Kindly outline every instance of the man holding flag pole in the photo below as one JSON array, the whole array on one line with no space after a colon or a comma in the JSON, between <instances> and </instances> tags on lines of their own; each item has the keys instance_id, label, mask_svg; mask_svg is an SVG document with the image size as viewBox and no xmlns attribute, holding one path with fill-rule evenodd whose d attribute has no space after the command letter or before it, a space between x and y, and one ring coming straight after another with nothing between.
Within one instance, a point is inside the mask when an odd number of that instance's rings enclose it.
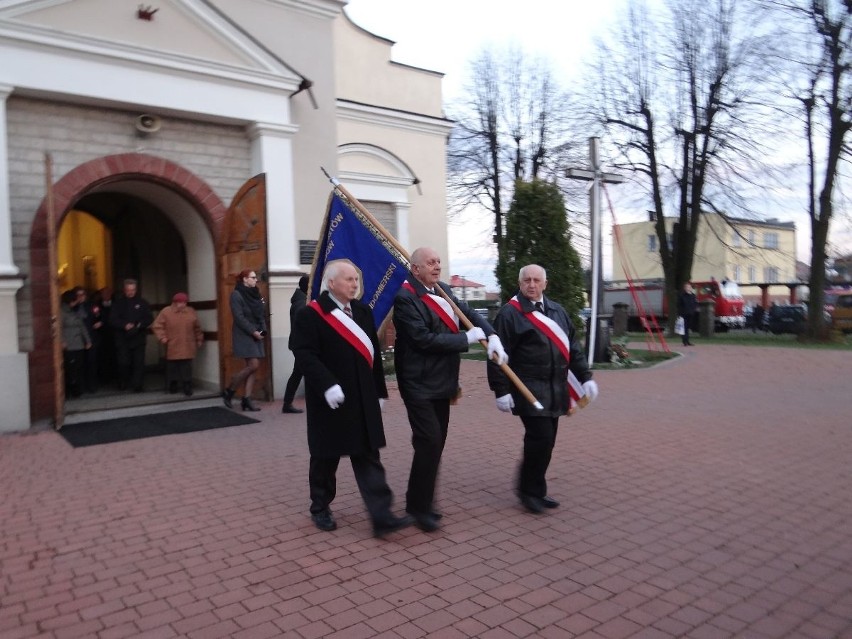
<instances>
[{"instance_id":1,"label":"man holding flag pole","mask_svg":"<svg viewBox=\"0 0 852 639\"><path fill-rule=\"evenodd\" d=\"M417 426L412 425L415 456L409 487L412 496L406 508L415 516L415 523L423 530L437 530L440 516L433 508L434 490L441 453L446 437L450 403L458 394L459 353L468 350L470 343L478 341L510 382L516 386L519 394L537 411L543 407L508 366L505 351L488 322L465 306L463 311L447 285L435 286L434 282L428 285L435 292L428 294L431 306L419 310L432 314L428 322L438 330L453 334L440 338L445 345L442 353L434 354L435 346L428 346L419 332L415 340L407 340L406 345L422 351L421 356L443 358L449 363L445 381L452 389L443 389L436 395L430 391L425 395L404 382L412 376L401 370L399 359L400 332L412 328L406 323L395 321L397 336L395 359L400 390L404 400L408 397L434 402L427 424L416 417ZM323 171L335 187L329 199L328 211L316 250L311 274L310 299L319 298L321 277L327 263L335 259L349 259L357 266L361 277L364 303L372 309L377 331L396 303L395 295L401 290L410 296L409 290L402 288L407 279L416 296L426 293L427 285L418 279L418 275L436 282L440 273L440 259L435 269L434 259L425 248L417 253L418 265L371 214L340 183ZM445 306L449 324L432 312L433 305ZM432 262L429 272L419 264L421 257ZM427 303L421 299L416 305Z\"/></svg>"},{"instance_id":2,"label":"man holding flag pole","mask_svg":"<svg viewBox=\"0 0 852 639\"><path fill-rule=\"evenodd\" d=\"M420 247L411 254L410 277L398 292L395 299L393 320L396 331L394 357L398 386L408 414L414 451L406 498L406 509L420 529L429 532L438 530L441 515L434 507L435 492L440 462L448 433L450 406L460 393L459 381L460 353L468 351L469 345L487 339L488 359L494 358L496 365L505 365L508 359L499 338L490 324L480 315L454 297L448 284L440 281L441 261L436 251L427 247ZM460 330L462 316L471 326L465 331Z\"/></svg>"}]
</instances>

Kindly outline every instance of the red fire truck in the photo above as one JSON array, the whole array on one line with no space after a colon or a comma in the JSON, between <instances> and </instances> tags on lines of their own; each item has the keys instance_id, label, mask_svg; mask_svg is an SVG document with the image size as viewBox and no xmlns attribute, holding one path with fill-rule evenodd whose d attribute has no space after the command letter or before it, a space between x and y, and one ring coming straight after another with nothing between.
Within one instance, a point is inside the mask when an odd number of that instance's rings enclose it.
<instances>
[{"instance_id":1,"label":"red fire truck","mask_svg":"<svg viewBox=\"0 0 852 639\"><path fill-rule=\"evenodd\" d=\"M614 303L626 304L628 309L628 330L641 330L644 325L643 319L648 321L652 313L661 325L665 323L668 315L668 306L663 283L658 281L650 282L634 283L632 290L626 284L605 286L603 296L603 308L605 313L612 313ZM712 279L708 281L692 281L698 301L712 300L714 304L715 318L715 330L722 332L735 328L745 328L745 319L743 311L744 302L737 283L725 280L719 281Z\"/></svg>"}]
</instances>

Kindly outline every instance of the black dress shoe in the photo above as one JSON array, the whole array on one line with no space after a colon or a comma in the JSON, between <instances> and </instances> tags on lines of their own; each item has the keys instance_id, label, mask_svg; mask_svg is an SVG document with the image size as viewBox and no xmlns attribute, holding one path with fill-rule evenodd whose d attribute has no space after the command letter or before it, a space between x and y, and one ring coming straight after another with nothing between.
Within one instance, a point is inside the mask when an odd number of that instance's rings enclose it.
<instances>
[{"instance_id":1,"label":"black dress shoe","mask_svg":"<svg viewBox=\"0 0 852 639\"><path fill-rule=\"evenodd\" d=\"M336 522L329 511L322 511L324 512L316 513L311 515L312 520L318 529L324 531L334 531L337 527Z\"/></svg>"},{"instance_id":2,"label":"black dress shoe","mask_svg":"<svg viewBox=\"0 0 852 639\"><path fill-rule=\"evenodd\" d=\"M553 509L559 507L559 502L548 496L546 496L541 498L542 505L546 508Z\"/></svg>"},{"instance_id":3,"label":"black dress shoe","mask_svg":"<svg viewBox=\"0 0 852 639\"><path fill-rule=\"evenodd\" d=\"M433 532L439 529L440 525L438 521L439 517L436 517L435 514L430 513L428 514L412 514L416 527L425 532Z\"/></svg>"},{"instance_id":4,"label":"black dress shoe","mask_svg":"<svg viewBox=\"0 0 852 639\"><path fill-rule=\"evenodd\" d=\"M282 407L282 413L291 414L296 414L303 413L303 410L295 407L290 404L284 404Z\"/></svg>"},{"instance_id":5,"label":"black dress shoe","mask_svg":"<svg viewBox=\"0 0 852 639\"><path fill-rule=\"evenodd\" d=\"M542 499L529 495L522 494L520 497L520 501L527 511L536 514L541 514L544 510L545 506Z\"/></svg>"},{"instance_id":6,"label":"black dress shoe","mask_svg":"<svg viewBox=\"0 0 852 639\"><path fill-rule=\"evenodd\" d=\"M439 512L435 511L431 511L430 514L433 518L437 520L441 520L443 518L443 514Z\"/></svg>"},{"instance_id":7,"label":"black dress shoe","mask_svg":"<svg viewBox=\"0 0 852 639\"><path fill-rule=\"evenodd\" d=\"M389 534L407 527L411 525L414 521L412 517L406 515L402 517L396 517L392 516L387 520L380 522L374 522L373 529L373 535L377 538L382 538Z\"/></svg>"}]
</instances>

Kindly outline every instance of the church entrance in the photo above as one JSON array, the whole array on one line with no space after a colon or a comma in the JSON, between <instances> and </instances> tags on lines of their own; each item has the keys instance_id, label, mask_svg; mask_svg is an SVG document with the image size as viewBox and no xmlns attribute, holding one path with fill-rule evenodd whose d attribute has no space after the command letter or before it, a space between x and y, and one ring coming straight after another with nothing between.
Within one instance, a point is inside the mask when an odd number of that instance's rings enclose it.
<instances>
[{"instance_id":1,"label":"church entrance","mask_svg":"<svg viewBox=\"0 0 852 639\"><path fill-rule=\"evenodd\" d=\"M48 238L47 197L36 215L31 236L31 292L34 348L30 353L31 420L51 418L60 426L65 414L55 415L52 405L63 406L56 398L63 393L62 374L52 357L54 340L49 279L54 276L59 292L81 286L97 303L104 304L104 293L120 294L124 278L137 279L140 292L156 313L170 303L175 292L186 292L199 317L206 338L193 363L194 399L218 396L229 361L220 351L221 325L231 330L225 281L231 274L221 270L237 263L233 241L228 245L218 236L235 232L233 216L246 214L244 206L230 211L200 178L167 161L138 153L98 159L72 170L53 185L54 238ZM164 351L152 334L148 336L145 358L146 380L143 393L119 392L113 373L114 359L102 353L98 390L64 402L65 413L182 400L183 394L170 395L163 376ZM265 274L265 235L252 236L255 258L250 267ZM265 199L254 203L251 210L253 225L265 230ZM56 271L51 273L47 248L55 245Z\"/></svg>"}]
</instances>

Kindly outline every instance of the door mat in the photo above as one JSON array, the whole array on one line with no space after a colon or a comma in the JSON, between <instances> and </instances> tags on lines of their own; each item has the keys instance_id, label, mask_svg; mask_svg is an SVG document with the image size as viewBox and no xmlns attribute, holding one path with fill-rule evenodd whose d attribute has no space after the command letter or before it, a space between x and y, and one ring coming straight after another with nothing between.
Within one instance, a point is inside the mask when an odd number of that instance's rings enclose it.
<instances>
[{"instance_id":1,"label":"door mat","mask_svg":"<svg viewBox=\"0 0 852 639\"><path fill-rule=\"evenodd\" d=\"M258 420L221 407L202 408L127 417L65 425L58 432L75 448L174 434L181 434L212 429L257 423Z\"/></svg>"}]
</instances>

